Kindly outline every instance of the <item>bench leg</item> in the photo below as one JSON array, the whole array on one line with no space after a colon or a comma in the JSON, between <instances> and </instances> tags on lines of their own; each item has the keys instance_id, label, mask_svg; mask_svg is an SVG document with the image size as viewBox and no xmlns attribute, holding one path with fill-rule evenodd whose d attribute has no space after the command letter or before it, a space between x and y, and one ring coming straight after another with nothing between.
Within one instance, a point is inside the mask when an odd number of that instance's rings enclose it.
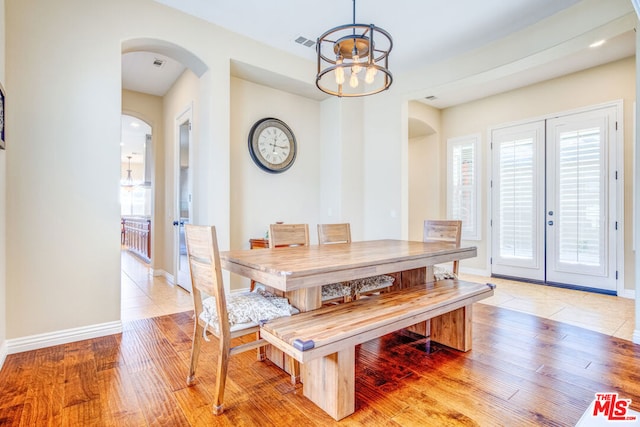
<instances>
[{"instance_id":1,"label":"bench leg","mask_svg":"<svg viewBox=\"0 0 640 427\"><path fill-rule=\"evenodd\" d=\"M431 340L464 352L471 350L472 344L472 306L468 305L458 309L431 319L430 324L430 336Z\"/></svg>"},{"instance_id":2,"label":"bench leg","mask_svg":"<svg viewBox=\"0 0 640 427\"><path fill-rule=\"evenodd\" d=\"M321 358L310 361L302 365L303 371L303 395L309 399L335 419L339 420L355 412L355 345L344 350Z\"/></svg>"}]
</instances>

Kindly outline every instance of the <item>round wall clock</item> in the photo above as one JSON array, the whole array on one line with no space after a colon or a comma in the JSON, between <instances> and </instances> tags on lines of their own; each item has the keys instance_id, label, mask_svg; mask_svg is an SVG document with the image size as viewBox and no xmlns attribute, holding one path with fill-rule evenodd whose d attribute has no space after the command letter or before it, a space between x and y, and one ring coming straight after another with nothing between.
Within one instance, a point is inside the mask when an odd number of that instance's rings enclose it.
<instances>
[{"instance_id":1,"label":"round wall clock","mask_svg":"<svg viewBox=\"0 0 640 427\"><path fill-rule=\"evenodd\" d=\"M290 168L295 160L297 152L297 146L294 134L291 130L283 121L273 118L265 118L256 122L252 127L249 133L248 142L248 146L251 157L258 167L266 171L272 173L280 173L285 171Z\"/></svg>"}]
</instances>

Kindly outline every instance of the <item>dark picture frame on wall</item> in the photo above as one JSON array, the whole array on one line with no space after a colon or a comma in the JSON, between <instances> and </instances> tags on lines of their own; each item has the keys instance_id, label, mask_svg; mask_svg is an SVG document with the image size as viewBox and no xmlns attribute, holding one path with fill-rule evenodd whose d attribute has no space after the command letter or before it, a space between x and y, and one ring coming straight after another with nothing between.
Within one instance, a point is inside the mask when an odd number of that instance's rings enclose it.
<instances>
[{"instance_id":1,"label":"dark picture frame on wall","mask_svg":"<svg viewBox=\"0 0 640 427\"><path fill-rule=\"evenodd\" d=\"M5 149L5 94L4 89L0 83L0 149Z\"/></svg>"}]
</instances>

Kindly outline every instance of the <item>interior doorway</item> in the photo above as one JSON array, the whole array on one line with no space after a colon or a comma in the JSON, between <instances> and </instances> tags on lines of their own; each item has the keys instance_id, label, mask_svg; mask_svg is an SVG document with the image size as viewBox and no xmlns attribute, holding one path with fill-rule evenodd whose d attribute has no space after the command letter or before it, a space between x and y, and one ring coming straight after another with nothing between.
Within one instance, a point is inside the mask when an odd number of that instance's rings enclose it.
<instances>
[{"instance_id":1,"label":"interior doorway","mask_svg":"<svg viewBox=\"0 0 640 427\"><path fill-rule=\"evenodd\" d=\"M176 244L175 252L176 256L176 284L190 292L192 291L191 281L186 248L185 229L183 227L191 222L192 212L192 171L190 157L191 132L192 128L192 110L190 106L185 112L178 117L176 121L177 142L176 169L176 191L175 209L173 225L175 230L176 236L175 240Z\"/></svg>"}]
</instances>

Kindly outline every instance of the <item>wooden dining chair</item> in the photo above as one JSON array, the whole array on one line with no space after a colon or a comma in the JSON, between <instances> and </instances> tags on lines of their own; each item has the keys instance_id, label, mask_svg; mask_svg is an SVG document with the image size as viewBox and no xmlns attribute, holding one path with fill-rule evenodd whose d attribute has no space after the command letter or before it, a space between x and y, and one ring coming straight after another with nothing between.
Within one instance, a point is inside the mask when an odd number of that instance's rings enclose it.
<instances>
[{"instance_id":1,"label":"wooden dining chair","mask_svg":"<svg viewBox=\"0 0 640 427\"><path fill-rule=\"evenodd\" d=\"M318 241L320 245L324 244L345 243L351 243L351 238L350 223L340 223L336 224L317 224L318 234Z\"/></svg>"},{"instance_id":2,"label":"wooden dining chair","mask_svg":"<svg viewBox=\"0 0 640 427\"><path fill-rule=\"evenodd\" d=\"M392 286L395 279L387 275L380 275L372 277L354 280L342 283L323 286L323 303L327 302L338 301L347 302L352 299L358 299L363 296L369 295L382 292ZM318 241L320 245L328 244L351 243L350 223L339 223L337 224L318 224ZM350 299L346 296L347 291L350 295ZM341 293L345 295L340 296Z\"/></svg>"},{"instance_id":3,"label":"wooden dining chair","mask_svg":"<svg viewBox=\"0 0 640 427\"><path fill-rule=\"evenodd\" d=\"M270 224L269 231L269 247L271 248L295 246L309 246L309 233L308 224Z\"/></svg>"},{"instance_id":4,"label":"wooden dining chair","mask_svg":"<svg viewBox=\"0 0 640 427\"><path fill-rule=\"evenodd\" d=\"M423 231L423 242L446 242L451 243L454 247L459 248L461 242L462 220L425 220ZM434 266L434 275L436 280L448 278L457 278L459 271L459 261L455 260L451 271L439 266Z\"/></svg>"},{"instance_id":5,"label":"wooden dining chair","mask_svg":"<svg viewBox=\"0 0 640 427\"><path fill-rule=\"evenodd\" d=\"M351 243L350 223L342 223L340 224L317 224L318 236L318 241L319 245L343 243ZM322 286L321 293L321 298L322 304L331 304L335 303L348 302L353 299L353 293L351 285L348 281L344 283L335 283Z\"/></svg>"},{"instance_id":6,"label":"wooden dining chair","mask_svg":"<svg viewBox=\"0 0 640 427\"><path fill-rule=\"evenodd\" d=\"M262 347L268 344L259 336L260 322L294 314L299 311L288 304L288 300L263 292L248 292L225 295L215 227L186 224L185 233L188 259L191 274L195 319L190 366L187 381L188 386L194 384L202 341L209 341L208 334L215 336L218 341L219 349L213 407L213 411L217 416L224 411L223 400L230 356ZM255 340L232 346L231 339L251 334L255 336ZM296 361L292 374L292 383L298 378L298 365ZM259 359L264 360L264 351L259 351Z\"/></svg>"},{"instance_id":7,"label":"wooden dining chair","mask_svg":"<svg viewBox=\"0 0 640 427\"><path fill-rule=\"evenodd\" d=\"M269 225L269 248L297 246L309 246L309 237L308 224L291 224L278 223ZM257 284L264 289L264 285L251 281L250 287L250 291L254 291Z\"/></svg>"}]
</instances>

